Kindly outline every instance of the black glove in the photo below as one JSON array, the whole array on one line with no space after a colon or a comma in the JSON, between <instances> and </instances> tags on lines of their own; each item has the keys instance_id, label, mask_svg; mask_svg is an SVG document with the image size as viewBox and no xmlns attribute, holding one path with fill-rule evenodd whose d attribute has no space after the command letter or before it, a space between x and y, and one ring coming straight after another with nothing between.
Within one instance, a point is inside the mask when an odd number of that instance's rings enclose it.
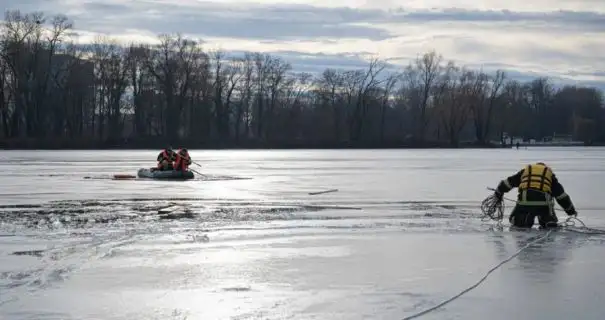
<instances>
[{"instance_id":1,"label":"black glove","mask_svg":"<svg viewBox=\"0 0 605 320\"><path fill-rule=\"evenodd\" d=\"M575 208L573 207L571 207L571 208L565 211L566 212L568 216L572 216L574 217L578 215L578 214Z\"/></svg>"}]
</instances>

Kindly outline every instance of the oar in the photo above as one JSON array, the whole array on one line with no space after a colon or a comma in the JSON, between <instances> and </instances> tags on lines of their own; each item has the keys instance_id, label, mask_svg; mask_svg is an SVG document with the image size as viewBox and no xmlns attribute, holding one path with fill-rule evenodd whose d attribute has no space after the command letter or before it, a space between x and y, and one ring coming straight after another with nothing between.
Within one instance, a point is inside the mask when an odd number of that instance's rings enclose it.
<instances>
[{"instance_id":1,"label":"oar","mask_svg":"<svg viewBox=\"0 0 605 320\"><path fill-rule=\"evenodd\" d=\"M203 176L203 174L193 169L189 168L189 170L199 175Z\"/></svg>"},{"instance_id":2,"label":"oar","mask_svg":"<svg viewBox=\"0 0 605 320\"><path fill-rule=\"evenodd\" d=\"M97 177L89 176L85 176L84 179L104 179L121 180L136 179L136 176L132 175L124 174L115 174L112 176L108 176L110 177L104 176Z\"/></svg>"},{"instance_id":3,"label":"oar","mask_svg":"<svg viewBox=\"0 0 605 320\"><path fill-rule=\"evenodd\" d=\"M336 192L339 190L337 189L330 189L328 190L321 191L315 192L310 192L307 194L312 195L318 195L328 193Z\"/></svg>"},{"instance_id":4,"label":"oar","mask_svg":"<svg viewBox=\"0 0 605 320\"><path fill-rule=\"evenodd\" d=\"M136 179L136 176L132 175L124 174L114 174L113 177L114 180L123 180Z\"/></svg>"},{"instance_id":5,"label":"oar","mask_svg":"<svg viewBox=\"0 0 605 320\"><path fill-rule=\"evenodd\" d=\"M191 171L203 177L205 177L205 175L195 170L191 169L188 169ZM203 167L198 163L194 161L190 161L194 164L200 167L201 168Z\"/></svg>"}]
</instances>

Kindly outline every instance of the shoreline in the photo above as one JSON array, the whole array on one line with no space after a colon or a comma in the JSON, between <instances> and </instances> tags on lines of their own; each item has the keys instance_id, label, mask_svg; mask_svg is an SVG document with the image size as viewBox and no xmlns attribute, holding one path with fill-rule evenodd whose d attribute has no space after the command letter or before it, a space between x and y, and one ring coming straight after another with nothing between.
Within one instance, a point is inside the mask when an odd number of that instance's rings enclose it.
<instances>
[{"instance_id":1,"label":"shoreline","mask_svg":"<svg viewBox=\"0 0 605 320\"><path fill-rule=\"evenodd\" d=\"M262 142L251 140L237 142L233 141L204 141L183 139L171 144L160 137L159 139L144 139L113 141L74 139L9 139L0 140L0 150L128 150L160 150L168 146L175 148L185 147L194 150L283 150L314 149L318 150L329 149L416 149L516 149L516 145L503 145L492 143L462 142L455 146L448 142L442 141L427 141L423 142L411 140L399 141L371 142L362 142L354 143L345 141L341 142L298 142L282 141ZM541 144L520 144L519 149L542 147L604 147L605 143L582 144L578 143L561 143Z\"/></svg>"},{"instance_id":2,"label":"shoreline","mask_svg":"<svg viewBox=\"0 0 605 320\"><path fill-rule=\"evenodd\" d=\"M496 149L511 148L515 146L491 144L482 144L474 142L462 142L455 146L448 142L440 141L427 141L423 142L411 140L401 141L367 142L316 142L312 141L302 142L279 141L263 142L251 140L237 142L233 141L205 141L182 139L176 142L170 142L165 139L144 139L113 141L87 140L81 139L9 139L0 140L0 150L148 150L161 150L168 146L175 148L185 147L194 150L272 150L321 149Z\"/></svg>"}]
</instances>

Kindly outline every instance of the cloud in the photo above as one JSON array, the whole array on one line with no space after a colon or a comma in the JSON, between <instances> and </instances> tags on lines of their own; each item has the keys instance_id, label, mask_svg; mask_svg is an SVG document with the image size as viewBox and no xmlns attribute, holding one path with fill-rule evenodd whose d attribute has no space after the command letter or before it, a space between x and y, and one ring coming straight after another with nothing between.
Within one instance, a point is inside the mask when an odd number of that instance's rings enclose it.
<instances>
[{"instance_id":1,"label":"cloud","mask_svg":"<svg viewBox=\"0 0 605 320\"><path fill-rule=\"evenodd\" d=\"M446 8L448 9L412 11L408 13L403 9L398 9L394 17L398 20L410 22L472 22L491 23L503 22L528 25L538 27L547 25L551 27L555 26L569 28L570 26L577 27L587 30L592 30L600 32L605 30L605 14L594 12L583 12L559 10L547 12L515 12L508 10L473 10L457 8Z\"/></svg>"},{"instance_id":2,"label":"cloud","mask_svg":"<svg viewBox=\"0 0 605 320\"><path fill-rule=\"evenodd\" d=\"M386 10L342 7L323 7L301 4L277 4L269 6L260 4L247 3L237 5L226 3L194 1L89 1L29 0L18 2L2 0L0 4L2 8L26 8L55 13L65 13L77 21L78 26L90 31L115 33L127 29L142 29L155 33L174 33L179 32L209 37L219 37L239 39L315 39L319 37L340 38L359 38L375 40L383 40L393 36L385 26L394 24L407 25L438 23L455 24L484 23L492 25L496 23L505 23L521 25L525 28L560 28L564 29L579 28L585 31L605 32L605 14L596 12L581 12L558 10L550 12L516 12L508 10L482 10L459 8L421 9L408 9L399 7Z\"/></svg>"},{"instance_id":3,"label":"cloud","mask_svg":"<svg viewBox=\"0 0 605 320\"><path fill-rule=\"evenodd\" d=\"M594 0L539 0L530 2L517 0L502 1L492 0L481 1L453 0L446 2L435 0L377 0L373 1L349 0L322 1L316 0L293 0L288 2L276 0L224 0L220 1L172 0L140 0L134 1L104 0L26 0L18 1L0 0L0 9L19 9L25 12L42 11L50 15L62 13L73 19L83 41L90 41L93 34L104 33L127 39L149 40L159 33L180 33L205 40L208 47L218 47L235 52L257 51L278 53L291 63L296 70L318 70L328 67L356 67L364 65L363 55L372 53L404 65L419 54L434 49L446 58L471 67L489 69L498 66L518 75L544 75L567 81L605 82L605 63L601 54L605 47L605 2Z\"/></svg>"},{"instance_id":4,"label":"cloud","mask_svg":"<svg viewBox=\"0 0 605 320\"><path fill-rule=\"evenodd\" d=\"M300 72L305 72L318 74L329 68L346 70L355 69L363 69L367 68L369 64L362 54L354 53L332 54L312 54L296 51L276 51L267 53L281 58L288 62Z\"/></svg>"},{"instance_id":5,"label":"cloud","mask_svg":"<svg viewBox=\"0 0 605 320\"><path fill-rule=\"evenodd\" d=\"M176 2L169 4L161 1L77 2L63 9L59 0L45 0L41 7L47 7L47 12L66 13L77 22L78 27L89 31L107 33L116 33L128 29L145 30L154 33L175 33L179 32L204 37L215 37L239 39L278 39L282 40L303 39L307 40L325 37L332 38L360 38L382 40L390 37L389 31L378 27L354 25L358 22L369 21L375 13L355 10L340 10L320 8L304 5L284 5L267 7L256 4L236 6L210 2Z\"/></svg>"}]
</instances>

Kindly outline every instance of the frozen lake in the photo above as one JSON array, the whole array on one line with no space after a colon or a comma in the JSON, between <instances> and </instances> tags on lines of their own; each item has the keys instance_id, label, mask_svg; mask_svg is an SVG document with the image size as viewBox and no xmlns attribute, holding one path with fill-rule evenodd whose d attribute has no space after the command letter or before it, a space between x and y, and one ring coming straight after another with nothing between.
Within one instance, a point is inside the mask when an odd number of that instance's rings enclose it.
<instances>
[{"instance_id":1,"label":"frozen lake","mask_svg":"<svg viewBox=\"0 0 605 320\"><path fill-rule=\"evenodd\" d=\"M494 222L481 222L480 203L501 180L530 162L543 161L551 165L578 208L580 218L590 227L605 229L605 198L602 193L605 180L605 148L536 148L531 149L463 150L312 150L280 151L190 151L204 176L185 182L108 179L114 174L136 174L137 168L153 166L158 151L0 151L0 300L0 319L343 319L402 319L436 305L479 281L487 271L545 231L519 232L493 228ZM605 236L559 230L492 273L480 286L447 305L419 319L603 319L605 312ZM157 213L171 206L178 219ZM337 192L313 195L309 193L338 188ZM514 204L508 202L507 215ZM516 190L506 196L514 199Z\"/></svg>"}]
</instances>

